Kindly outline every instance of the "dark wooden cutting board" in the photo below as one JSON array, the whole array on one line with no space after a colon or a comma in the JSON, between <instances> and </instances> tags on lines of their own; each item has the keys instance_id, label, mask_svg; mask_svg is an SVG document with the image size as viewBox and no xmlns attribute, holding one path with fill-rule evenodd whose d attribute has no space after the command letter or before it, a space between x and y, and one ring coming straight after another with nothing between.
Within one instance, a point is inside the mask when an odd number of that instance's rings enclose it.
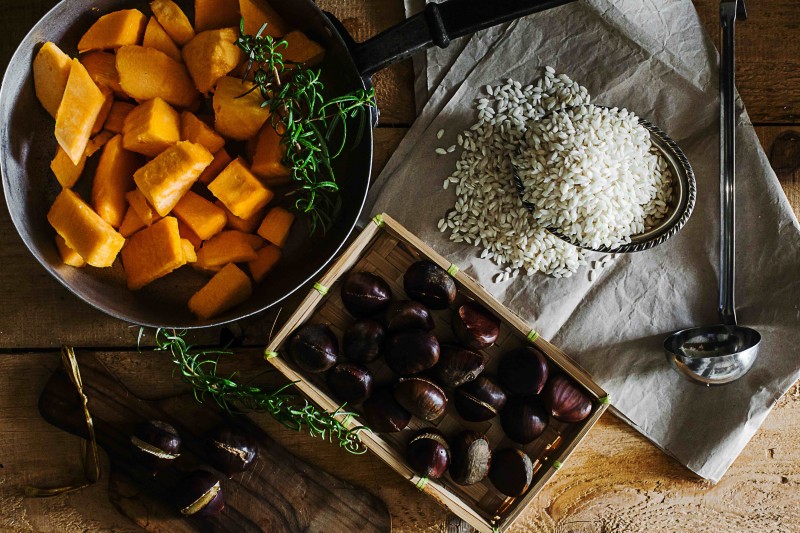
<instances>
[{"instance_id":1,"label":"dark wooden cutting board","mask_svg":"<svg viewBox=\"0 0 800 533\"><path fill-rule=\"evenodd\" d=\"M219 409L198 403L190 394L155 402L142 400L133 394L109 372L93 354L84 352L77 356L98 443L109 455L111 464L110 489L112 502L122 513L150 532L210 531L217 532L353 532L366 533L391 531L391 519L384 502L369 493L299 460L244 417L236 417L235 423L250 432L259 443L258 458L251 469L230 479L219 473L226 502L224 510L218 517L204 520L183 518L171 503L177 482L188 472L199 467L210 469L204 457L204 436L221 423L231 423ZM132 457L129 436L137 424L148 419L163 420L175 426L183 438L182 453L176 464L153 477L138 467ZM45 420L59 428L85 438L87 434L83 412L76 389L63 370L58 370L48 381L39 399L39 410Z\"/></svg>"}]
</instances>

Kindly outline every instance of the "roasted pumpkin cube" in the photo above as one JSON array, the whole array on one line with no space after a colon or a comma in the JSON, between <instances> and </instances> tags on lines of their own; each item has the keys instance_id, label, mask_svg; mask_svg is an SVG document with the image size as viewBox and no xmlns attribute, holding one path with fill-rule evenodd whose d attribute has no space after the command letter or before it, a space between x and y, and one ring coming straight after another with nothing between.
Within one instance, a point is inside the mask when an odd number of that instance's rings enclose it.
<instances>
[{"instance_id":1,"label":"roasted pumpkin cube","mask_svg":"<svg viewBox=\"0 0 800 533\"><path fill-rule=\"evenodd\" d=\"M137 290L158 279L168 274L186 263L185 257L178 228L178 221L173 217L166 217L150 226L132 235L122 250L122 260L126 275L128 288L132 290Z\"/></svg>"},{"instance_id":2,"label":"roasted pumpkin cube","mask_svg":"<svg viewBox=\"0 0 800 533\"><path fill-rule=\"evenodd\" d=\"M239 13L239 4L238 0L195 0L194 5L194 13L195 31L200 32L207 30L229 27L238 27L241 17Z\"/></svg>"},{"instance_id":3,"label":"roasted pumpkin cube","mask_svg":"<svg viewBox=\"0 0 800 533\"><path fill-rule=\"evenodd\" d=\"M249 35L256 35L265 23L268 24L262 33L263 36L269 35L275 37L280 37L288 33L289 27L285 20L272 8L266 0L239 0L239 11L244 21L245 33Z\"/></svg>"},{"instance_id":4,"label":"roasted pumpkin cube","mask_svg":"<svg viewBox=\"0 0 800 533\"><path fill-rule=\"evenodd\" d=\"M253 278L256 283L260 283L273 268L281 258L281 249L274 245L268 244L257 251L257 257L255 260L248 262L248 267Z\"/></svg>"},{"instance_id":5,"label":"roasted pumpkin cube","mask_svg":"<svg viewBox=\"0 0 800 533\"><path fill-rule=\"evenodd\" d=\"M108 116L114 101L114 94L110 88L103 86L98 86L104 96L105 100L98 114L98 116L92 129L92 134L97 134L103 129Z\"/></svg>"},{"instance_id":6,"label":"roasted pumpkin cube","mask_svg":"<svg viewBox=\"0 0 800 533\"><path fill-rule=\"evenodd\" d=\"M47 215L47 219L56 232L63 237L67 246L75 251L90 265L97 267L108 267L112 265L117 255L125 243L125 238L95 212L73 190L64 188L56 198Z\"/></svg>"},{"instance_id":7,"label":"roasted pumpkin cube","mask_svg":"<svg viewBox=\"0 0 800 533\"><path fill-rule=\"evenodd\" d=\"M69 56L62 51L52 42L47 42L42 45L34 59L33 66L34 87L37 98L48 113L55 118L70 74L71 64Z\"/></svg>"},{"instance_id":8,"label":"roasted pumpkin cube","mask_svg":"<svg viewBox=\"0 0 800 533\"><path fill-rule=\"evenodd\" d=\"M93 156L97 152L102 149L107 142L116 134L107 130L104 130L99 133L90 139L87 145L85 152L85 156L89 158Z\"/></svg>"},{"instance_id":9,"label":"roasted pumpkin cube","mask_svg":"<svg viewBox=\"0 0 800 533\"><path fill-rule=\"evenodd\" d=\"M262 107L263 99L258 90L252 90L253 84L235 77L223 77L218 80L213 99L213 107L215 114L215 129L224 136L239 140L246 140L256 135L270 115L268 107Z\"/></svg>"},{"instance_id":10,"label":"roasted pumpkin cube","mask_svg":"<svg viewBox=\"0 0 800 533\"><path fill-rule=\"evenodd\" d=\"M252 158L252 172L270 186L277 186L286 184L291 182L291 170L284 165L282 161L286 154L286 146L281 143L282 139L269 120L261 129L257 138Z\"/></svg>"},{"instance_id":11,"label":"roasted pumpkin cube","mask_svg":"<svg viewBox=\"0 0 800 533\"><path fill-rule=\"evenodd\" d=\"M50 165L50 167L60 184L64 188L71 188L81 176L84 169L87 157L84 155L77 165L72 162L69 157L60 146L57 146L56 153Z\"/></svg>"},{"instance_id":12,"label":"roasted pumpkin cube","mask_svg":"<svg viewBox=\"0 0 800 533\"><path fill-rule=\"evenodd\" d=\"M307 37L303 32L296 30L286 34L283 38L287 41L288 45L282 54L285 61L294 63L309 67L320 63L324 59L325 51L323 47L316 42Z\"/></svg>"},{"instance_id":13,"label":"roasted pumpkin cube","mask_svg":"<svg viewBox=\"0 0 800 533\"><path fill-rule=\"evenodd\" d=\"M178 46L183 46L191 40L194 36L195 32L188 18L178 5L171 0L155 0L149 4L157 20L166 32Z\"/></svg>"},{"instance_id":14,"label":"roasted pumpkin cube","mask_svg":"<svg viewBox=\"0 0 800 533\"><path fill-rule=\"evenodd\" d=\"M191 297L188 304L189 309L200 319L207 320L224 312L248 299L252 294L252 283L248 276L234 264L229 264L223 268L211 278L207 284Z\"/></svg>"},{"instance_id":15,"label":"roasted pumpkin cube","mask_svg":"<svg viewBox=\"0 0 800 533\"><path fill-rule=\"evenodd\" d=\"M141 219L147 227L161 218L151 206L141 191L137 188L127 193L126 198L131 208L135 210L140 219Z\"/></svg>"},{"instance_id":16,"label":"roasted pumpkin cube","mask_svg":"<svg viewBox=\"0 0 800 533\"><path fill-rule=\"evenodd\" d=\"M229 263L242 262L246 262L254 260L257 256L250 239L247 234L233 230L227 230L219 233L210 239L204 242L198 253L198 257L197 261L199 266L210 269L216 267L220 267Z\"/></svg>"},{"instance_id":17,"label":"roasted pumpkin cube","mask_svg":"<svg viewBox=\"0 0 800 533\"><path fill-rule=\"evenodd\" d=\"M135 45L141 42L147 21L147 17L140 11L136 9L114 11L102 16L96 21L82 37L78 44L78 52L82 53L93 50L116 49L126 45Z\"/></svg>"},{"instance_id":18,"label":"roasted pumpkin cube","mask_svg":"<svg viewBox=\"0 0 800 533\"><path fill-rule=\"evenodd\" d=\"M224 211L212 203L201 196L189 190L174 207L171 213L175 216L195 233L200 239L205 240L209 239L223 230L227 222L227 218Z\"/></svg>"},{"instance_id":19,"label":"roasted pumpkin cube","mask_svg":"<svg viewBox=\"0 0 800 533\"><path fill-rule=\"evenodd\" d=\"M105 98L84 67L77 59L73 59L68 80L61 103L56 114L55 136L59 144L64 150L74 164L78 165L83 156L97 118L105 102Z\"/></svg>"},{"instance_id":20,"label":"roasted pumpkin cube","mask_svg":"<svg viewBox=\"0 0 800 533\"><path fill-rule=\"evenodd\" d=\"M245 220L235 215L229 210L218 200L214 203L223 210L227 218L227 228L237 230L246 233L253 233L257 228L263 219L264 211L258 211Z\"/></svg>"},{"instance_id":21,"label":"roasted pumpkin cube","mask_svg":"<svg viewBox=\"0 0 800 533\"><path fill-rule=\"evenodd\" d=\"M180 118L181 126L180 136L181 140L185 140L202 145L213 154L215 154L224 147L225 140L209 126L195 115L188 111L183 111Z\"/></svg>"},{"instance_id":22,"label":"roasted pumpkin cube","mask_svg":"<svg viewBox=\"0 0 800 533\"><path fill-rule=\"evenodd\" d=\"M287 239L292 225L295 219L295 215L282 207L275 207L268 212L257 231L258 235L282 249Z\"/></svg>"},{"instance_id":23,"label":"roasted pumpkin cube","mask_svg":"<svg viewBox=\"0 0 800 533\"><path fill-rule=\"evenodd\" d=\"M182 238L181 242L186 263L193 263L197 261L196 251L193 245L190 240Z\"/></svg>"},{"instance_id":24,"label":"roasted pumpkin cube","mask_svg":"<svg viewBox=\"0 0 800 533\"><path fill-rule=\"evenodd\" d=\"M192 244L195 250L198 250L201 246L203 241L187 226L179 220L179 229L182 239L187 240Z\"/></svg>"},{"instance_id":25,"label":"roasted pumpkin cube","mask_svg":"<svg viewBox=\"0 0 800 533\"><path fill-rule=\"evenodd\" d=\"M237 158L228 165L208 186L209 191L225 205L227 209L237 216L244 219L249 218L269 203L275 195L253 175L243 162L241 158Z\"/></svg>"},{"instance_id":26,"label":"roasted pumpkin cube","mask_svg":"<svg viewBox=\"0 0 800 533\"><path fill-rule=\"evenodd\" d=\"M138 215L135 209L128 207L122 222L118 230L123 237L127 238L142 229L146 228L147 226Z\"/></svg>"},{"instance_id":27,"label":"roasted pumpkin cube","mask_svg":"<svg viewBox=\"0 0 800 533\"><path fill-rule=\"evenodd\" d=\"M55 241L58 250L63 262L67 265L75 267L82 267L86 265L86 263L80 255L68 246L61 235L56 234Z\"/></svg>"},{"instance_id":28,"label":"roasted pumpkin cube","mask_svg":"<svg viewBox=\"0 0 800 533\"><path fill-rule=\"evenodd\" d=\"M182 107L190 107L198 102L199 95L189 74L184 65L174 60L159 50L132 45L120 47L116 57L116 67L119 74L120 82L123 91L131 97L139 101L145 101L159 97L172 105Z\"/></svg>"},{"instance_id":29,"label":"roasted pumpkin cube","mask_svg":"<svg viewBox=\"0 0 800 533\"><path fill-rule=\"evenodd\" d=\"M134 189L133 173L143 164L138 155L123 148L122 136L118 134L105 144L99 160L92 187L91 202L96 213L113 227L119 228L122 223L128 204L125 194Z\"/></svg>"},{"instance_id":30,"label":"roasted pumpkin cube","mask_svg":"<svg viewBox=\"0 0 800 533\"><path fill-rule=\"evenodd\" d=\"M233 28L214 29L199 33L183 47L181 54L198 90L203 93L210 93L214 88L218 80L232 71L239 63L242 57L242 53L239 47L235 44L239 33Z\"/></svg>"},{"instance_id":31,"label":"roasted pumpkin cube","mask_svg":"<svg viewBox=\"0 0 800 533\"><path fill-rule=\"evenodd\" d=\"M80 60L95 83L99 86L105 86L111 89L118 97L128 97L122 89L120 85L119 76L116 66L116 56L112 53L98 51L94 51L81 56Z\"/></svg>"},{"instance_id":32,"label":"roasted pumpkin cube","mask_svg":"<svg viewBox=\"0 0 800 533\"><path fill-rule=\"evenodd\" d=\"M180 116L171 106L162 99L157 97L138 106L127 114L123 127L123 144L126 149L135 152L151 157L155 157L171 146L180 141Z\"/></svg>"},{"instance_id":33,"label":"roasted pumpkin cube","mask_svg":"<svg viewBox=\"0 0 800 533\"><path fill-rule=\"evenodd\" d=\"M136 106L130 103L122 101L114 101L109 112L104 125L104 128L109 131L115 133L123 133L124 123L126 117Z\"/></svg>"},{"instance_id":34,"label":"roasted pumpkin cube","mask_svg":"<svg viewBox=\"0 0 800 533\"><path fill-rule=\"evenodd\" d=\"M203 172L198 180L201 183L207 184L214 180L231 162L232 158L224 148L223 148L214 154L214 158L212 162Z\"/></svg>"},{"instance_id":35,"label":"roasted pumpkin cube","mask_svg":"<svg viewBox=\"0 0 800 533\"><path fill-rule=\"evenodd\" d=\"M205 168L211 163L213 157L202 145L181 141L167 149L134 173L134 181L145 197L160 216L166 216L174 207L191 187Z\"/></svg>"},{"instance_id":36,"label":"roasted pumpkin cube","mask_svg":"<svg viewBox=\"0 0 800 533\"><path fill-rule=\"evenodd\" d=\"M142 46L148 48L153 48L162 52L171 58L176 61L182 61L180 50L155 17L150 17L146 27L143 39Z\"/></svg>"}]
</instances>

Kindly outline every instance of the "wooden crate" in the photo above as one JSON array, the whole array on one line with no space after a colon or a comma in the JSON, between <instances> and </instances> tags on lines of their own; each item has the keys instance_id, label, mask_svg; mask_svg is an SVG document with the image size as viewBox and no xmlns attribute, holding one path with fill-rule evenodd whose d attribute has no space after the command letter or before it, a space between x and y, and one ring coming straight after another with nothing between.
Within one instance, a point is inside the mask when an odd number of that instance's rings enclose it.
<instances>
[{"instance_id":1,"label":"wooden crate","mask_svg":"<svg viewBox=\"0 0 800 533\"><path fill-rule=\"evenodd\" d=\"M454 308L468 299L476 299L501 319L500 335L495 345L482 351L487 357L486 373L493 375L500 355L520 346L532 343L546 354L551 365L559 368L574 379L593 400L593 411L585 421L571 424L551 420L542 436L526 446L515 444L505 436L497 417L487 422L471 423L463 421L449 404L445 415L433 423L414 418L405 431L381 434L364 431L359 434L366 447L379 456L396 471L481 532L503 531L509 528L596 422L608 406L608 396L588 375L557 348L537 335L526 322L506 308L477 283L388 216L377 216L331 267L272 340L266 351L279 354L267 359L311 400L324 409L334 411L341 405L329 393L324 374L304 374L283 351L283 343L296 328L306 323L328 323L339 339L354 320L345 310L340 297L340 280L350 271L366 271L378 274L390 284L394 299L404 298L403 275L411 264L420 259L427 259L450 271L457 284L459 293ZM471 486L458 485L447 476L420 484L421 479L405 462L405 446L413 433L424 426L435 426L448 438L466 428L486 433L494 450L510 446L522 449L531 457L536 469L531 487L523 496L516 498L507 497L495 489L488 479ZM434 311L435 334L444 343L453 339L450 311ZM392 383L395 377L380 357L368 366L378 386ZM357 417L348 422L348 428L362 425Z\"/></svg>"}]
</instances>

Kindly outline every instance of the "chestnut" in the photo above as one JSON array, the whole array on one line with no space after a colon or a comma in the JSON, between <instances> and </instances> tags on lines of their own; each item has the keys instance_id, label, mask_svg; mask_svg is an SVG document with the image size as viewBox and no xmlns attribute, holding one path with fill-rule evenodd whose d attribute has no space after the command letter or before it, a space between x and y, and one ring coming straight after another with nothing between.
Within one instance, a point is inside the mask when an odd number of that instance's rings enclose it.
<instances>
[{"instance_id":1,"label":"chestnut","mask_svg":"<svg viewBox=\"0 0 800 533\"><path fill-rule=\"evenodd\" d=\"M356 272L348 275L341 289L341 298L346 309L355 317L368 317L376 315L387 308L391 299L391 288L384 279L374 274L366 272Z\"/></svg>"},{"instance_id":2,"label":"chestnut","mask_svg":"<svg viewBox=\"0 0 800 533\"><path fill-rule=\"evenodd\" d=\"M435 382L423 377L414 376L401 378L395 386L394 391L395 398L401 406L416 416L424 420L431 421L440 417L445 411L447 404L447 398L445 393Z\"/></svg>"},{"instance_id":3,"label":"chestnut","mask_svg":"<svg viewBox=\"0 0 800 533\"><path fill-rule=\"evenodd\" d=\"M380 322L368 319L354 322L347 330L344 335L342 346L344 355L352 361L360 363L369 363L377 359L380 354L382 345L385 337L385 328Z\"/></svg>"},{"instance_id":4,"label":"chestnut","mask_svg":"<svg viewBox=\"0 0 800 533\"><path fill-rule=\"evenodd\" d=\"M564 422L578 422L587 418L592 410L592 403L589 397L569 378L563 374L559 374L552 377L548 382L542 394L545 404L554 419Z\"/></svg>"},{"instance_id":5,"label":"chestnut","mask_svg":"<svg viewBox=\"0 0 800 533\"><path fill-rule=\"evenodd\" d=\"M507 496L516 497L523 495L529 487L533 478L533 464L527 454L515 448L507 448L493 453L489 477L496 489Z\"/></svg>"},{"instance_id":6,"label":"chestnut","mask_svg":"<svg viewBox=\"0 0 800 533\"><path fill-rule=\"evenodd\" d=\"M180 456L181 444L182 440L176 429L171 425L165 422L157 420L152 420L138 424L130 438L134 454L138 462L154 472L170 465Z\"/></svg>"},{"instance_id":7,"label":"chestnut","mask_svg":"<svg viewBox=\"0 0 800 533\"><path fill-rule=\"evenodd\" d=\"M326 371L336 364L338 357L338 341L334 333L327 324L308 324L301 327L294 332L289 340L289 351L297 365L302 369L310 373L317 373Z\"/></svg>"},{"instance_id":8,"label":"chestnut","mask_svg":"<svg viewBox=\"0 0 800 533\"><path fill-rule=\"evenodd\" d=\"M454 302L457 294L456 284L450 275L441 267L429 261L419 261L412 264L404 274L404 290L409 297L422 303L432 309L446 309Z\"/></svg>"},{"instance_id":9,"label":"chestnut","mask_svg":"<svg viewBox=\"0 0 800 533\"><path fill-rule=\"evenodd\" d=\"M466 383L457 388L454 393L454 404L457 411L463 419L472 422L480 422L489 420L497 415L503 408L508 398L498 384L485 375L480 375L474 380Z\"/></svg>"},{"instance_id":10,"label":"chestnut","mask_svg":"<svg viewBox=\"0 0 800 533\"><path fill-rule=\"evenodd\" d=\"M388 332L392 333L405 330L416 329L421 329L426 331L430 331L434 329L434 321L430 312L425 306L418 302L410 300L403 300L392 303L387 310L385 320Z\"/></svg>"},{"instance_id":11,"label":"chestnut","mask_svg":"<svg viewBox=\"0 0 800 533\"><path fill-rule=\"evenodd\" d=\"M408 443L406 456L409 465L415 472L421 476L435 479L441 477L447 470L450 460L450 450L444 437L438 430L431 428L425 428L416 434Z\"/></svg>"},{"instance_id":12,"label":"chestnut","mask_svg":"<svg viewBox=\"0 0 800 533\"><path fill-rule=\"evenodd\" d=\"M543 353L533 346L525 346L507 353L503 356L498 366L498 378L501 385L510 393L514 395L527 396L539 394L542 390L548 377L548 363Z\"/></svg>"},{"instance_id":13,"label":"chestnut","mask_svg":"<svg viewBox=\"0 0 800 533\"><path fill-rule=\"evenodd\" d=\"M352 404L360 403L369 398L372 392L373 382L373 377L369 370L364 366L354 363L340 363L332 368L327 375L327 382L336 397L345 402Z\"/></svg>"},{"instance_id":14,"label":"chestnut","mask_svg":"<svg viewBox=\"0 0 800 533\"><path fill-rule=\"evenodd\" d=\"M450 388L456 388L467 382L475 379L484 369L486 363L486 359L483 355L464 348L450 345L441 346L441 353L438 363L433 368L433 373L439 383Z\"/></svg>"},{"instance_id":15,"label":"chestnut","mask_svg":"<svg viewBox=\"0 0 800 533\"><path fill-rule=\"evenodd\" d=\"M467 347L478 350L491 346L498 339L500 328L500 320L480 304L474 301L470 301L458 307L453 314L452 329L457 339Z\"/></svg>"},{"instance_id":16,"label":"chestnut","mask_svg":"<svg viewBox=\"0 0 800 533\"><path fill-rule=\"evenodd\" d=\"M243 472L250 468L257 457L258 449L254 438L238 428L223 426L213 433L207 441L207 450L209 459L214 466L230 478L234 474Z\"/></svg>"},{"instance_id":17,"label":"chestnut","mask_svg":"<svg viewBox=\"0 0 800 533\"><path fill-rule=\"evenodd\" d=\"M196 470L183 479L176 490L175 497L177 506L183 516L204 518L216 515L224 508L224 499L221 484L215 475L205 470Z\"/></svg>"},{"instance_id":18,"label":"chestnut","mask_svg":"<svg viewBox=\"0 0 800 533\"><path fill-rule=\"evenodd\" d=\"M364 417L367 422L370 429L380 433L396 432L401 431L411 422L412 415L398 403L390 389L386 388L382 388L377 390L363 404Z\"/></svg>"},{"instance_id":19,"label":"chestnut","mask_svg":"<svg viewBox=\"0 0 800 533\"><path fill-rule=\"evenodd\" d=\"M484 434L474 431L467 430L459 434L451 440L451 463L449 469L450 477L457 483L461 485L470 485L480 482L488 475L492 456L490 442Z\"/></svg>"},{"instance_id":20,"label":"chestnut","mask_svg":"<svg viewBox=\"0 0 800 533\"><path fill-rule=\"evenodd\" d=\"M547 426L548 416L546 409L539 398L535 397L510 398L500 414L501 424L506 435L512 440L520 444L528 444L542 434Z\"/></svg>"},{"instance_id":21,"label":"chestnut","mask_svg":"<svg viewBox=\"0 0 800 533\"><path fill-rule=\"evenodd\" d=\"M436 337L432 334L423 330L411 330L396 333L389 337L385 345L385 358L388 365L395 373L402 375L409 375L419 373L432 367L438 362L440 354L440 346Z\"/></svg>"}]
</instances>

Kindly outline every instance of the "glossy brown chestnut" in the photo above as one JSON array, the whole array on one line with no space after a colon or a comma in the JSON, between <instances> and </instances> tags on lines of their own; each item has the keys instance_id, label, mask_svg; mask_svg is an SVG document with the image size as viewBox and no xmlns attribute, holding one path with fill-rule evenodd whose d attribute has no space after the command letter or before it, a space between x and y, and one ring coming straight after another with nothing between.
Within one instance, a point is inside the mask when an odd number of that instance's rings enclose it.
<instances>
[{"instance_id":1,"label":"glossy brown chestnut","mask_svg":"<svg viewBox=\"0 0 800 533\"><path fill-rule=\"evenodd\" d=\"M384 347L386 362L393 371L401 375L410 375L418 373L433 367L438 362L440 355L440 346L436 336L424 330L410 330L396 333L390 336L387 340Z\"/></svg>"},{"instance_id":2,"label":"glossy brown chestnut","mask_svg":"<svg viewBox=\"0 0 800 533\"><path fill-rule=\"evenodd\" d=\"M467 430L459 434L451 440L451 463L449 469L450 477L457 483L463 485L471 485L479 482L487 476L490 469L492 453L490 443L487 437L481 433Z\"/></svg>"},{"instance_id":3,"label":"glossy brown chestnut","mask_svg":"<svg viewBox=\"0 0 800 533\"><path fill-rule=\"evenodd\" d=\"M302 369L311 373L317 373L326 371L336 364L338 357L338 340L327 324L309 324L301 327L294 332L289 340L289 351L297 365Z\"/></svg>"},{"instance_id":4,"label":"glossy brown chestnut","mask_svg":"<svg viewBox=\"0 0 800 533\"><path fill-rule=\"evenodd\" d=\"M452 328L457 339L467 347L478 350L491 346L498 339L500 327L500 320L480 304L473 300L462 305L453 313Z\"/></svg>"},{"instance_id":5,"label":"glossy brown chestnut","mask_svg":"<svg viewBox=\"0 0 800 533\"><path fill-rule=\"evenodd\" d=\"M565 422L577 422L586 419L592 411L592 404L590 398L567 376L560 374L550 378L542 394L545 404L553 418Z\"/></svg>"},{"instance_id":6,"label":"glossy brown chestnut","mask_svg":"<svg viewBox=\"0 0 800 533\"><path fill-rule=\"evenodd\" d=\"M209 459L214 466L230 478L234 474L246 471L251 467L257 456L258 449L254 438L240 429L227 426L223 426L213 433L207 441L207 450Z\"/></svg>"},{"instance_id":7,"label":"glossy brown chestnut","mask_svg":"<svg viewBox=\"0 0 800 533\"><path fill-rule=\"evenodd\" d=\"M393 333L406 330L417 329L428 331L434 330L434 321L430 312L425 306L418 302L411 300L404 300L391 303L387 311L385 320L388 332Z\"/></svg>"},{"instance_id":8,"label":"glossy brown chestnut","mask_svg":"<svg viewBox=\"0 0 800 533\"><path fill-rule=\"evenodd\" d=\"M382 388L374 391L371 397L363 403L364 416L370 429L375 432L382 433L395 432L402 431L411 422L412 415L398 403L394 397L392 389L386 388Z\"/></svg>"},{"instance_id":9,"label":"glossy brown chestnut","mask_svg":"<svg viewBox=\"0 0 800 533\"><path fill-rule=\"evenodd\" d=\"M180 512L185 516L203 518L214 516L224 508L224 499L220 480L213 474L204 470L196 470L181 481L175 493L175 501Z\"/></svg>"},{"instance_id":10,"label":"glossy brown chestnut","mask_svg":"<svg viewBox=\"0 0 800 533\"><path fill-rule=\"evenodd\" d=\"M344 355L352 361L360 363L369 363L377 359L380 354L385 337L385 328L380 322L368 319L354 322L344 334L342 346Z\"/></svg>"},{"instance_id":11,"label":"glossy brown chestnut","mask_svg":"<svg viewBox=\"0 0 800 533\"><path fill-rule=\"evenodd\" d=\"M450 388L455 388L475 379L484 370L486 361L485 357L481 354L461 347L450 345L442 345L439 361L433 369L433 373L438 382L444 386Z\"/></svg>"},{"instance_id":12,"label":"glossy brown chestnut","mask_svg":"<svg viewBox=\"0 0 800 533\"><path fill-rule=\"evenodd\" d=\"M340 363L333 367L327 374L327 383L334 394L339 400L352 404L360 403L369 398L372 392L373 384L373 377L369 370L364 366L354 363Z\"/></svg>"},{"instance_id":13,"label":"glossy brown chestnut","mask_svg":"<svg viewBox=\"0 0 800 533\"><path fill-rule=\"evenodd\" d=\"M512 497L518 497L525 493L531 484L533 477L533 465L530 458L523 452L514 448L507 448L493 453L489 477L495 488L505 495Z\"/></svg>"},{"instance_id":14,"label":"glossy brown chestnut","mask_svg":"<svg viewBox=\"0 0 800 533\"><path fill-rule=\"evenodd\" d=\"M349 274L341 289L341 298L346 309L353 315L357 317L368 317L373 316L383 311L388 307L392 295L390 287L383 278L368 272L356 272Z\"/></svg>"},{"instance_id":15,"label":"glossy brown chestnut","mask_svg":"<svg viewBox=\"0 0 800 533\"><path fill-rule=\"evenodd\" d=\"M445 411L447 404L447 396L441 387L429 379L417 376L401 378L395 386L394 391L395 398L401 406L416 416L424 420L431 421L440 417Z\"/></svg>"},{"instance_id":16,"label":"glossy brown chestnut","mask_svg":"<svg viewBox=\"0 0 800 533\"><path fill-rule=\"evenodd\" d=\"M409 267L404 276L404 290L409 297L422 303L432 309L446 309L454 302L457 294L456 284L446 270L429 261L419 261L414 263Z\"/></svg>"},{"instance_id":17,"label":"glossy brown chestnut","mask_svg":"<svg viewBox=\"0 0 800 533\"><path fill-rule=\"evenodd\" d=\"M431 428L425 428L416 434L409 442L406 455L409 466L420 476L436 479L441 477L447 470L450 460L450 450L444 437L438 430Z\"/></svg>"},{"instance_id":18,"label":"glossy brown chestnut","mask_svg":"<svg viewBox=\"0 0 800 533\"><path fill-rule=\"evenodd\" d=\"M496 416L503 408L507 400L506 395L497 383L485 375L480 375L474 380L466 383L457 388L454 393L454 404L457 411L464 420L475 422L487 421Z\"/></svg>"},{"instance_id":19,"label":"glossy brown chestnut","mask_svg":"<svg viewBox=\"0 0 800 533\"><path fill-rule=\"evenodd\" d=\"M182 440L176 429L171 425L165 422L157 420L152 420L138 424L130 438L132 449L137 461L144 467L154 472L170 465L180 456L181 444Z\"/></svg>"},{"instance_id":20,"label":"glossy brown chestnut","mask_svg":"<svg viewBox=\"0 0 800 533\"><path fill-rule=\"evenodd\" d=\"M539 394L543 389L548 377L548 363L543 353L533 346L526 346L507 353L502 357L498 367L498 381L511 395L528 396Z\"/></svg>"},{"instance_id":21,"label":"glossy brown chestnut","mask_svg":"<svg viewBox=\"0 0 800 533\"><path fill-rule=\"evenodd\" d=\"M500 414L501 424L506 435L512 440L520 444L528 444L542 434L547 426L548 418L547 411L539 398L535 397L518 397L509 399Z\"/></svg>"}]
</instances>

